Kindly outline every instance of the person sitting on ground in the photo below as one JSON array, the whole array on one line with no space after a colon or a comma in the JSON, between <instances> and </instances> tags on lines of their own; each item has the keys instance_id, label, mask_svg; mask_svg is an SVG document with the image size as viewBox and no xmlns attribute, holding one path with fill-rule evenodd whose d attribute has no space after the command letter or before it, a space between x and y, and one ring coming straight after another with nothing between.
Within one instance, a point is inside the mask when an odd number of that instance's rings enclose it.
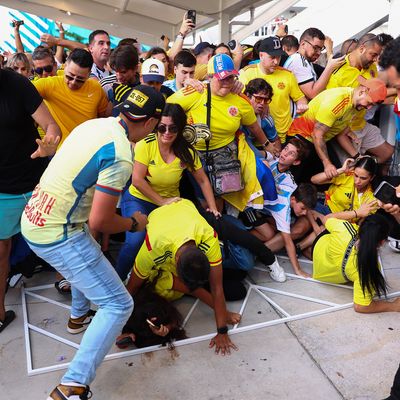
<instances>
[{"instance_id":1,"label":"person sitting on ground","mask_svg":"<svg viewBox=\"0 0 400 400\"><path fill-rule=\"evenodd\" d=\"M308 210L314 209L316 202L316 188L309 184L301 184L298 188L290 171L291 166L301 163L308 155L307 148L300 139L294 138L288 142L282 150L278 159L273 159L270 163L270 167L273 174L278 195L278 201L267 202L264 208L262 214L257 217L252 209L245 211L244 215L245 225L253 227L252 233L266 244L266 245L272 252L276 252L285 247L290 261L296 274L304 276L308 276L300 267L296 254L296 249L294 241L303 237L311 227L306 217ZM282 282L285 281L286 277L283 270L279 275L271 274L272 279ZM269 217L269 222L266 222L265 214L273 217L273 221ZM296 219L293 221L292 213Z\"/></svg>"},{"instance_id":2,"label":"person sitting on ground","mask_svg":"<svg viewBox=\"0 0 400 400\"><path fill-rule=\"evenodd\" d=\"M340 146L349 154L351 158L356 159L359 155L348 135L350 131L349 124L354 115L360 110L367 109L380 102L384 101L387 91L384 82L377 78L365 80L360 78L360 84L357 88L343 87L325 90L310 101L309 108L304 114L293 120L288 132L288 137L296 136L305 142L309 148L310 154L306 161L299 166L293 171L297 182L309 182L311 176L323 170L329 179L337 175L337 168L340 161L333 158L334 154L328 152L327 142L335 137Z\"/></svg>"},{"instance_id":3,"label":"person sitting on ground","mask_svg":"<svg viewBox=\"0 0 400 400\"><path fill-rule=\"evenodd\" d=\"M148 217L147 234L144 242L136 258L127 286L128 292L134 295L146 281L154 282L154 288L155 292L170 301L180 298L185 294L189 294L198 298L214 310L217 328L217 335L210 341L210 347L215 347L215 353L229 354L231 349L237 349L229 337L227 324L237 324L240 320L240 314L227 312L222 282L222 257L217 234L198 212L193 203L184 199L155 209ZM210 292L202 287L209 282Z\"/></svg>"},{"instance_id":4,"label":"person sitting on ground","mask_svg":"<svg viewBox=\"0 0 400 400\"><path fill-rule=\"evenodd\" d=\"M258 123L265 134L268 141L272 143L277 153L279 153L281 149L281 143L277 134L274 122L269 112L269 105L272 101L273 93L272 87L263 79L258 78L252 80L246 85L244 93L250 100L256 115ZM254 138L244 125L241 129L246 135L246 140L257 156L263 156L262 151L263 147L260 143L254 142Z\"/></svg>"},{"instance_id":5,"label":"person sitting on ground","mask_svg":"<svg viewBox=\"0 0 400 400\"><path fill-rule=\"evenodd\" d=\"M314 175L311 179L312 184L321 185L330 183L329 189L325 193L325 204L321 207L315 209L325 215L334 214L333 217L344 220L349 220L356 223L370 214L375 212L378 207L377 202L374 196L371 184L377 173L378 166L376 160L370 156L361 156L357 160L347 159L341 168L338 169L338 175L333 178L329 179L324 172Z\"/></svg>"},{"instance_id":6,"label":"person sitting on ground","mask_svg":"<svg viewBox=\"0 0 400 400\"><path fill-rule=\"evenodd\" d=\"M360 313L368 313L400 311L400 297L392 302L381 300L373 300L374 296L387 296L387 284L381 272L382 267L379 263L378 250L388 237L389 226L384 218L379 215L370 215L363 220L359 227L355 224L332 217L328 216L321 216L321 221L324 225L326 230L317 237L313 245L312 257L313 263L313 278L322 281L341 284L351 281L354 286L353 294L354 310Z\"/></svg>"},{"instance_id":7,"label":"person sitting on ground","mask_svg":"<svg viewBox=\"0 0 400 400\"><path fill-rule=\"evenodd\" d=\"M219 215L210 183L203 169L196 151L185 139L182 134L187 122L185 112L178 104L167 104L162 114L161 120L157 128L157 134L152 133L135 145L135 158L132 176L132 184L122 197L121 204L122 216L128 217L135 211L140 211L144 214L148 214L158 207L179 200L179 185L184 171L188 170L199 185L205 198L208 209L217 216ZM128 232L124 243L119 254L116 270L122 280L125 280L133 264L137 254L145 238L145 232L138 232L132 233Z\"/></svg>"}]
</instances>

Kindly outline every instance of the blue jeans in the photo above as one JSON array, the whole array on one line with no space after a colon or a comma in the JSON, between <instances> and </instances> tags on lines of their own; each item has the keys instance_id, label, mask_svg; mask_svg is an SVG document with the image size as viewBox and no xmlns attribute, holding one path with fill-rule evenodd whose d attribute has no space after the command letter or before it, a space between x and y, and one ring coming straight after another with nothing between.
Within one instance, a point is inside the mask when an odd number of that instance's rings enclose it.
<instances>
[{"instance_id":1,"label":"blue jeans","mask_svg":"<svg viewBox=\"0 0 400 400\"><path fill-rule=\"evenodd\" d=\"M110 349L117 335L121 332L124 325L132 313L133 307L133 301L111 264L103 254L98 244L88 232L80 232L60 244L46 247L29 244L32 250L51 265L67 279L72 284L72 303L71 316L76 317L83 316L90 309L90 302L96 304L99 308L95 316L83 336L80 346L71 363L68 370L62 379L62 383L75 382L87 385L91 383L95 376L96 370Z\"/></svg>"},{"instance_id":2,"label":"blue jeans","mask_svg":"<svg viewBox=\"0 0 400 400\"><path fill-rule=\"evenodd\" d=\"M146 231L140 232L126 232L126 236L125 241L120 250L116 267L115 268L120 278L124 281L133 267L135 259L144 240L145 239ZM140 211L144 214L148 215L152 211L157 208L157 205L138 198L134 196L133 197L127 189L122 196L120 205L121 209L121 213L123 217L129 217L136 211Z\"/></svg>"}]
</instances>

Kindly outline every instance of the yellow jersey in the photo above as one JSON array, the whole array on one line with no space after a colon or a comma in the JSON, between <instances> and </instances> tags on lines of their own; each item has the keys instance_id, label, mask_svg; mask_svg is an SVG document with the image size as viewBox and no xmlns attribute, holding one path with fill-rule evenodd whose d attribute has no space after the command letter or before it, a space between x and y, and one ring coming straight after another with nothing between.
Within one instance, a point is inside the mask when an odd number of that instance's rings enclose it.
<instances>
[{"instance_id":1,"label":"yellow jersey","mask_svg":"<svg viewBox=\"0 0 400 400\"><path fill-rule=\"evenodd\" d=\"M305 113L294 119L288 131L288 136L300 135L309 141L313 143L312 135L316 121L330 127L329 131L324 136L324 140L327 141L343 131L348 125L351 119L356 111L353 107L352 99L354 88L345 88L337 88L323 91L314 98L308 104L308 109Z\"/></svg>"},{"instance_id":2,"label":"yellow jersey","mask_svg":"<svg viewBox=\"0 0 400 400\"><path fill-rule=\"evenodd\" d=\"M220 148L232 142L235 138L235 134L241 125L245 126L254 124L257 120L254 110L248 98L244 95L239 95L230 93L223 97L215 95L211 95L211 108L210 129L212 133L212 138L210 141L209 149L211 150ZM201 94L192 87L188 86L176 92L167 99L167 103L176 103L182 106L188 117L188 124L198 124L196 123L206 124L207 116L207 86ZM195 146L197 150L206 151L206 146L205 141L201 140Z\"/></svg>"},{"instance_id":3,"label":"yellow jersey","mask_svg":"<svg viewBox=\"0 0 400 400\"><path fill-rule=\"evenodd\" d=\"M362 204L375 200L371 186L370 186L362 193L359 194L354 184L354 172L350 171L349 173L343 173L333 178L329 189L325 192L326 202L332 213L344 211L357 210Z\"/></svg>"},{"instance_id":4,"label":"yellow jersey","mask_svg":"<svg viewBox=\"0 0 400 400\"><path fill-rule=\"evenodd\" d=\"M64 76L56 76L39 79L33 83L40 94L43 98L51 114L60 128L62 133L62 138L59 147L74 128L86 121L97 117L106 111L108 105L108 101L106 95L98 81L89 78L78 90L70 90L64 81Z\"/></svg>"},{"instance_id":5,"label":"yellow jersey","mask_svg":"<svg viewBox=\"0 0 400 400\"><path fill-rule=\"evenodd\" d=\"M253 64L246 67L240 71L239 80L241 82L245 85L250 81L257 78L263 79L270 84L273 90L272 100L269 106L270 112L275 124L276 129L281 140L283 143L285 140L286 134L292 121L290 100L296 102L305 96L299 87L296 78L292 72L281 67L277 67L272 74L265 74L261 69L260 64Z\"/></svg>"},{"instance_id":6,"label":"yellow jersey","mask_svg":"<svg viewBox=\"0 0 400 400\"><path fill-rule=\"evenodd\" d=\"M352 247L347 262L344 263L344 255L352 240L353 244L357 238L358 226L347 221L341 220L334 218L329 218L326 222L325 226L329 233L322 236L317 240L313 250L313 278L322 281L341 284L347 282L342 272L342 264L344 264L344 271L347 278L353 282L353 300L355 304L367 306L372 302L373 295L366 291L363 293L358 272L357 261L357 252L355 244Z\"/></svg>"},{"instance_id":7,"label":"yellow jersey","mask_svg":"<svg viewBox=\"0 0 400 400\"><path fill-rule=\"evenodd\" d=\"M166 163L161 156L158 144L157 135L153 133L137 143L135 147L135 162L139 162L147 167L147 173L146 180L150 185L154 191L164 198L175 197L180 197L179 185L183 172L187 167L177 156L171 163ZM144 195L135 187L131 184L129 191L132 195L143 200L154 203L153 201ZM201 169L202 165L199 157L196 152L194 155L194 162L195 170Z\"/></svg>"},{"instance_id":8,"label":"yellow jersey","mask_svg":"<svg viewBox=\"0 0 400 400\"><path fill-rule=\"evenodd\" d=\"M172 289L172 275L177 276L176 263L176 253L181 246L189 241L194 241L196 245L207 257L211 267L216 267L221 265L222 261L222 257L217 234L215 231L199 213L193 203L188 200L184 199L177 202L167 205L159 207L149 214L148 219L147 232L144 243L140 249L135 261L134 270L135 274L142 279L154 279L163 272L170 272L170 279L163 284L168 285L170 283L171 287L163 289Z\"/></svg>"},{"instance_id":9,"label":"yellow jersey","mask_svg":"<svg viewBox=\"0 0 400 400\"><path fill-rule=\"evenodd\" d=\"M333 71L327 84L326 89L341 87L350 87L354 88L359 86L358 77L359 75L367 79L376 78L378 77L378 73L376 64L374 62L370 67L363 69L359 69L350 65L349 58L348 54L345 59L345 63ZM365 115L367 110L364 109L355 113L351 122L350 127L353 131L355 131L363 129L366 123L365 119Z\"/></svg>"}]
</instances>

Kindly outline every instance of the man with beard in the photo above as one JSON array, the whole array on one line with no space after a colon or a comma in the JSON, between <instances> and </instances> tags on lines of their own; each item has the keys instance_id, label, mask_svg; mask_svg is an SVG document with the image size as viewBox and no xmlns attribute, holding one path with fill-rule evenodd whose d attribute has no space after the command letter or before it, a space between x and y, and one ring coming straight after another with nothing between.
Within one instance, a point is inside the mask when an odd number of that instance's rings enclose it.
<instances>
[{"instance_id":1,"label":"man with beard","mask_svg":"<svg viewBox=\"0 0 400 400\"><path fill-rule=\"evenodd\" d=\"M344 57L333 59L332 57L328 62L319 79L314 67L313 63L317 61L324 49L325 35L318 28L307 28L300 37L300 44L297 52L293 53L285 62L283 67L291 71L296 77L300 88L309 100L313 99L318 94L325 89L330 77L334 70L344 63Z\"/></svg>"},{"instance_id":2,"label":"man with beard","mask_svg":"<svg viewBox=\"0 0 400 400\"><path fill-rule=\"evenodd\" d=\"M382 41L381 37L371 33L367 33L360 38L358 42L357 47L346 56L344 64L336 69L332 74L327 85L327 89L341 87L355 87L359 85L358 78L360 75L366 79L376 78L378 74L376 62L382 50ZM365 118L366 110L362 110L351 120L349 135L353 142L354 147L356 151L362 154L367 152L376 157L381 165L391 158L394 149L382 136L379 128L366 122ZM348 158L348 152L340 158Z\"/></svg>"}]
</instances>

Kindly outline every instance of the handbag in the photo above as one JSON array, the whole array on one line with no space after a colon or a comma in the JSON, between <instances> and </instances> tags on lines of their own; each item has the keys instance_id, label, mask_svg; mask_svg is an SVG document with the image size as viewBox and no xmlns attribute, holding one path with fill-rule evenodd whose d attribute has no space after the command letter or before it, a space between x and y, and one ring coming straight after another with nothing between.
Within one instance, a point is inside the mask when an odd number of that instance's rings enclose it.
<instances>
[{"instance_id":1,"label":"handbag","mask_svg":"<svg viewBox=\"0 0 400 400\"><path fill-rule=\"evenodd\" d=\"M243 190L244 184L241 169L241 163L238 159L238 149L236 139L227 145L214 150L209 150L210 138L206 138L206 151L200 154L205 166L205 170L213 188L214 194L218 196ZM208 82L207 87L207 101L206 105L207 109L207 125L210 129L211 109L211 94L210 85Z\"/></svg>"}]
</instances>

